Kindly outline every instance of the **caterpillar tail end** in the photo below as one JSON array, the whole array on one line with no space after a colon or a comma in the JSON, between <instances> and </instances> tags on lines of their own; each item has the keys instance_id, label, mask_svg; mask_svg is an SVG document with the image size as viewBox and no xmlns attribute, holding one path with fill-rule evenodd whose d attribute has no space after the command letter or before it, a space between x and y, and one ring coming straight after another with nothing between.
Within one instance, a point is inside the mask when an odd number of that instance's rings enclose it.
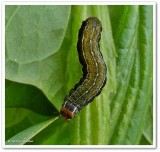
<instances>
[{"instance_id":1,"label":"caterpillar tail end","mask_svg":"<svg viewBox=\"0 0 160 152\"><path fill-rule=\"evenodd\" d=\"M62 107L60 111L61 116L65 119L68 120L72 119L74 117L74 113L68 109L64 107Z\"/></svg>"}]
</instances>

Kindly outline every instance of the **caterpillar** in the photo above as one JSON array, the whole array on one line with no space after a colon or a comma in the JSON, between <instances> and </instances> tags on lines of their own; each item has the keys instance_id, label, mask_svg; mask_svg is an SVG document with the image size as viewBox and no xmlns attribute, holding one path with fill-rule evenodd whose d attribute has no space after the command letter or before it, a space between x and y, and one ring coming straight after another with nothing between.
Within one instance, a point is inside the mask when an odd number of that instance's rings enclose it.
<instances>
[{"instance_id":1,"label":"caterpillar","mask_svg":"<svg viewBox=\"0 0 160 152\"><path fill-rule=\"evenodd\" d=\"M82 22L82 25L79 31L78 38L77 47L79 58L79 60L82 65L83 76L80 80L75 86L69 93L65 98L60 111L61 116L65 118L66 119L70 119L74 117L82 108L92 101L97 96L101 93L102 89L105 85L106 84L106 80L107 68L100 50L99 42L101 38L102 25L98 18L94 17L89 17L89 18Z\"/></svg>"}]
</instances>

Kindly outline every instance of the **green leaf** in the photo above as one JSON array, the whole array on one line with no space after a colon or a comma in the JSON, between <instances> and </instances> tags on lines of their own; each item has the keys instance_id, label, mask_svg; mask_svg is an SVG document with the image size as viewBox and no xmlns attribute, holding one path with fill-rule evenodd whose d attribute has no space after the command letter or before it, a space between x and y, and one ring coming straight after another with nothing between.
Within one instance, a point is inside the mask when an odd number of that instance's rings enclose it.
<instances>
[{"instance_id":1,"label":"green leaf","mask_svg":"<svg viewBox=\"0 0 160 152\"><path fill-rule=\"evenodd\" d=\"M152 17L153 16L152 11L152 6L128 6L123 9L122 19L120 19L120 22L118 31L121 31L115 35L116 42L116 47L120 45L120 48L125 44L124 48L130 44L132 45L128 48L134 48L135 53L134 58L134 62L133 67L129 71L126 67L130 65L130 60L128 57L125 59L122 58L128 55L124 52L123 54L123 49L116 49L120 51L118 51L119 58L117 61L119 68L117 68L117 76L118 78L117 83L123 84L118 86L117 90L117 94L113 95L111 105L111 120L112 126L114 132L111 136L110 144L139 144L142 135L142 131L144 126L144 120L146 116L146 112L150 103L153 100L149 97L153 94L152 85L152 73L153 75L152 68L153 63L152 58L152 46L153 42L152 33L153 26ZM134 30L128 28L129 24L131 27L135 27ZM131 32L136 33L132 36L127 32ZM128 41L133 39L134 43L133 44ZM122 76L122 79L118 74L119 72ZM133 25L135 19L136 26ZM127 39L126 43L124 43L124 39ZM130 76L129 74L132 69L132 72ZM127 34L124 37L123 34ZM122 81L124 78L124 82Z\"/></svg>"},{"instance_id":2,"label":"green leaf","mask_svg":"<svg viewBox=\"0 0 160 152\"><path fill-rule=\"evenodd\" d=\"M144 140L148 142L147 143L152 145L153 143L153 104L152 106L150 105L148 109L144 124L143 133L143 137L146 139ZM142 137L141 140L142 142Z\"/></svg>"},{"instance_id":3,"label":"green leaf","mask_svg":"<svg viewBox=\"0 0 160 152\"><path fill-rule=\"evenodd\" d=\"M30 110L31 110L40 114L49 116L58 115L58 112L49 100L45 97L43 93L35 87L30 85L27 85L6 80L5 86L6 85L5 95L6 107L22 108L26 108Z\"/></svg>"},{"instance_id":4,"label":"green leaf","mask_svg":"<svg viewBox=\"0 0 160 152\"><path fill-rule=\"evenodd\" d=\"M53 102L58 101L55 104L56 107L60 108L61 102L53 97L58 94L59 90L64 95L62 88L64 84L64 71L66 63L64 56L67 52L67 44L62 45L67 27L70 11L70 6L22 6L12 6L8 5L5 10L6 12L6 67L6 79L22 83L30 84L35 86L41 89L49 99ZM61 48L62 46L62 50L58 50Z\"/></svg>"},{"instance_id":5,"label":"green leaf","mask_svg":"<svg viewBox=\"0 0 160 152\"><path fill-rule=\"evenodd\" d=\"M25 108L16 108L10 107L12 108L6 108L5 111L5 125L6 129L5 136L5 140L6 140L17 134L22 131L34 125L47 120L50 119L51 116L42 115L31 111Z\"/></svg>"},{"instance_id":6,"label":"green leaf","mask_svg":"<svg viewBox=\"0 0 160 152\"><path fill-rule=\"evenodd\" d=\"M65 121L63 120L65 119L59 119L55 121L55 122L48 126L38 134L30 140L34 141L31 143L25 143L28 145L65 145L70 144L71 139L70 138L70 134L71 136L72 132L70 132L70 126L69 122Z\"/></svg>"},{"instance_id":7,"label":"green leaf","mask_svg":"<svg viewBox=\"0 0 160 152\"><path fill-rule=\"evenodd\" d=\"M19 64L25 64L33 62L37 62L42 60L57 52L60 47L63 40L66 28L69 9L69 7L63 7L65 6L60 7L54 6L6 6L6 32L7 42L6 40L7 53L9 60L14 61ZM66 12L66 14L62 13ZM19 42L18 44L17 46L17 42ZM9 8L12 7L12 9Z\"/></svg>"},{"instance_id":8,"label":"green leaf","mask_svg":"<svg viewBox=\"0 0 160 152\"><path fill-rule=\"evenodd\" d=\"M6 108L5 111L5 127L8 128L13 126L14 125L15 125L23 120L29 113L29 111L22 108L16 109L18 108Z\"/></svg>"},{"instance_id":9,"label":"green leaf","mask_svg":"<svg viewBox=\"0 0 160 152\"><path fill-rule=\"evenodd\" d=\"M5 144L8 145L22 145L26 143L27 142L33 142L29 140L32 138L41 131L55 121L58 117L56 117L41 123L33 126L19 133L11 138L7 140Z\"/></svg>"},{"instance_id":10,"label":"green leaf","mask_svg":"<svg viewBox=\"0 0 160 152\"><path fill-rule=\"evenodd\" d=\"M114 130L114 132L111 139L111 144L123 144L123 142L125 138L127 133L126 131L128 128L131 117L134 110L134 106L136 101L136 97L138 92L137 86L138 88L139 80L139 56L137 52L136 50L136 52L133 65L131 74L127 90L126 95L124 101L120 110L121 110L119 117L117 121L118 121Z\"/></svg>"},{"instance_id":11,"label":"green leaf","mask_svg":"<svg viewBox=\"0 0 160 152\"><path fill-rule=\"evenodd\" d=\"M148 138L146 138L142 135L140 142L140 145L150 145L151 143L146 139Z\"/></svg>"},{"instance_id":12,"label":"green leaf","mask_svg":"<svg viewBox=\"0 0 160 152\"><path fill-rule=\"evenodd\" d=\"M152 19L153 13L153 7L151 6L140 6L139 11L140 15L139 32L139 43L140 65L140 78L139 89L137 97L134 111L130 123L127 137L124 142L124 143L129 144L127 143L137 144L139 143L142 135L142 131L144 127L144 123L150 103L152 100L151 96L153 95L153 68L153 17Z\"/></svg>"},{"instance_id":13,"label":"green leaf","mask_svg":"<svg viewBox=\"0 0 160 152\"><path fill-rule=\"evenodd\" d=\"M114 136L116 139L116 132L115 128L118 120L120 115L122 108L124 102L126 98L126 95L130 92L127 92L131 74L133 64L134 60L134 56L137 48L137 43L136 45L137 40L137 36L138 16L138 6L134 6L130 7L125 7L122 15L121 16L119 24L117 31L121 31L114 36L118 57L117 60L117 86L117 93L112 96L111 99L111 105L110 103L111 111L110 123L111 127L111 132L110 136L112 137L111 142L115 141ZM113 138L112 136L113 130L114 132Z\"/></svg>"}]
</instances>

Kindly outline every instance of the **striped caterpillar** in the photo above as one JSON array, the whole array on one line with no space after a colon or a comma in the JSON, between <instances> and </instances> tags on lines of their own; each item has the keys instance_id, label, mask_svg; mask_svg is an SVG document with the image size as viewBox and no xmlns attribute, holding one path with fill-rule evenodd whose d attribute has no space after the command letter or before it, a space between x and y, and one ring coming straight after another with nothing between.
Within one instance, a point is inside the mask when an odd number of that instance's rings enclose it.
<instances>
[{"instance_id":1,"label":"striped caterpillar","mask_svg":"<svg viewBox=\"0 0 160 152\"><path fill-rule=\"evenodd\" d=\"M69 93L69 95L65 97L64 102L60 111L60 114L66 119L70 119L74 117L82 108L92 101L97 96L101 93L103 87L105 86L106 82L106 76L107 70L106 65L103 59L103 57L100 51L99 43L101 36L102 27L101 23L98 18L94 17L89 17L88 19L82 22L82 25L79 31L77 47L79 58L79 60L83 67L82 69L83 73L83 77L80 80L75 86Z\"/></svg>"}]
</instances>

